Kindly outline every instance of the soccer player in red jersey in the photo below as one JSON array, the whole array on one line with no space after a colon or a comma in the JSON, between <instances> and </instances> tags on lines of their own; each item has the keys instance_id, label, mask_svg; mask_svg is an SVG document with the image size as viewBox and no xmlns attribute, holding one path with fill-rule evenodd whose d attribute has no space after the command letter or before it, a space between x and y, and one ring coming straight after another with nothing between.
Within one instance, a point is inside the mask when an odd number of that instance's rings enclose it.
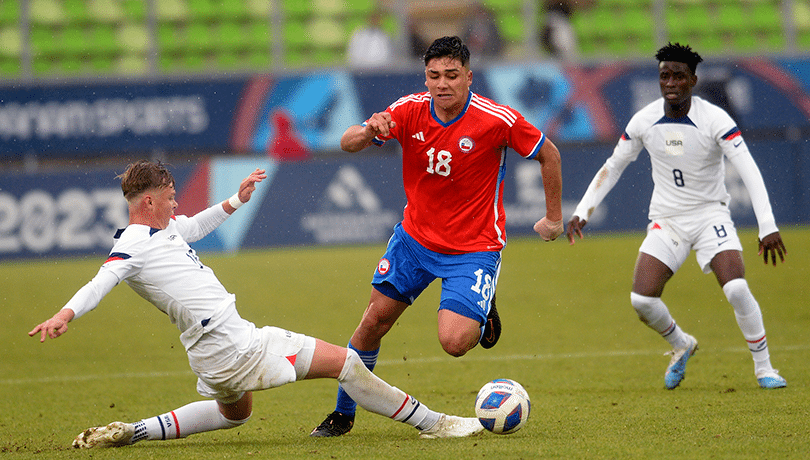
<instances>
[{"instance_id":1,"label":"soccer player in red jersey","mask_svg":"<svg viewBox=\"0 0 810 460\"><path fill-rule=\"evenodd\" d=\"M469 67L470 52L458 37L442 37L433 42L424 56L427 92L403 96L382 112L376 113L362 124L349 127L341 138L341 149L351 153L395 138L402 146L403 182L407 200L403 221L397 225L372 280L373 288L369 304L349 343L349 348L356 350L368 368L374 370L382 338L405 310L432 281L442 279L442 293L438 313L438 336L443 349L452 356L461 356L480 343L486 348L493 346L500 336L500 322L494 301L502 250L506 243L503 186L507 149L513 149L524 158L541 163L547 214L535 224L535 229L545 241L553 240L563 232L561 204L561 168L559 150L545 135L514 110L470 91L472 72ZM350 431L354 421L355 403L339 388L336 409L310 435L321 437L339 436Z\"/></svg>"}]
</instances>

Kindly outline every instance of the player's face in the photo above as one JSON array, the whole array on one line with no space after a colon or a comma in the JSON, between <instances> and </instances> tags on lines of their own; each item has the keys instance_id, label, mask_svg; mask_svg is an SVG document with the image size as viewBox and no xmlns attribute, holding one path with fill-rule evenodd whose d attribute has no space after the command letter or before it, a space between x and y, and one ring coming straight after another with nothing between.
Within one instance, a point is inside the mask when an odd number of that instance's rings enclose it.
<instances>
[{"instance_id":1,"label":"player's face","mask_svg":"<svg viewBox=\"0 0 810 460\"><path fill-rule=\"evenodd\" d=\"M460 60L447 57L437 57L428 62L425 70L426 78L426 85L432 97L437 114L443 118L448 117L443 121L448 121L458 115L466 104L472 79L472 72L466 67L462 65Z\"/></svg>"},{"instance_id":2,"label":"player's face","mask_svg":"<svg viewBox=\"0 0 810 460\"><path fill-rule=\"evenodd\" d=\"M169 224L171 218L174 214L177 204L175 200L176 191L173 185L165 187L161 187L151 194L153 206L152 210L154 214L154 224L159 225L158 229L165 229Z\"/></svg>"},{"instance_id":3,"label":"player's face","mask_svg":"<svg viewBox=\"0 0 810 460\"><path fill-rule=\"evenodd\" d=\"M691 98L693 89L697 82L697 78L685 63L670 61L662 61L659 65L659 82L662 96L668 104L676 106L682 104Z\"/></svg>"}]
</instances>

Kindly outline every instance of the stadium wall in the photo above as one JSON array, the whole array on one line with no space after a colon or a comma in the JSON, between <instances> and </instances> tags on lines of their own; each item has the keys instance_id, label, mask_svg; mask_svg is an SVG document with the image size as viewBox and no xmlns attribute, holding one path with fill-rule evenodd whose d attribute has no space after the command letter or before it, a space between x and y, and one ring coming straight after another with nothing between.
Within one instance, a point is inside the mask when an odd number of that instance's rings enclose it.
<instances>
[{"instance_id":1,"label":"stadium wall","mask_svg":"<svg viewBox=\"0 0 810 460\"><path fill-rule=\"evenodd\" d=\"M182 154L182 161L172 163L177 182L179 213L191 214L231 195L239 181L257 166L267 169L271 178L259 188L253 203L196 246L201 250L226 251L277 246L385 242L404 207L398 146L393 142L365 156L339 155L338 139L347 126L358 123L403 95L425 89L421 74L363 75L332 71L297 75L261 76L212 81L46 85L0 89L0 164L5 165L0 172L0 260L107 253L114 229L127 224L126 206L115 177L134 158ZM658 96L656 69L632 64L568 67L545 63L531 66L499 66L474 69L474 91L516 108L562 148L565 216L569 216L595 172L610 153L624 126L635 111ZM736 119L765 177L778 223L810 224L810 145L810 60L747 59L701 65L699 94L726 108ZM588 226L593 231L643 230L652 186L644 154L628 170ZM509 235L528 234L545 209L538 164L509 154L505 194ZM735 219L740 226L756 225L742 181L730 170L728 182ZM14 163L43 164L63 160L65 168L13 168Z\"/></svg>"}]
</instances>

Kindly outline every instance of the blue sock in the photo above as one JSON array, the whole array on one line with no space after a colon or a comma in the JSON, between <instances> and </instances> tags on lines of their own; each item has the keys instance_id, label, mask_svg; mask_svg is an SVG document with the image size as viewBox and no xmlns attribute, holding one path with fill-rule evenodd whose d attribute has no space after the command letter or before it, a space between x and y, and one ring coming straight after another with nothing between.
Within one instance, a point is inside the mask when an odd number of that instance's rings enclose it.
<instances>
[{"instance_id":1,"label":"blue sock","mask_svg":"<svg viewBox=\"0 0 810 460\"><path fill-rule=\"evenodd\" d=\"M356 411L357 403L343 390L342 386L339 386L337 396L336 411L346 415L353 416ZM356 351L367 368L373 372L375 366L379 355L379 348L371 351L362 351L355 348L350 342L346 347Z\"/></svg>"}]
</instances>

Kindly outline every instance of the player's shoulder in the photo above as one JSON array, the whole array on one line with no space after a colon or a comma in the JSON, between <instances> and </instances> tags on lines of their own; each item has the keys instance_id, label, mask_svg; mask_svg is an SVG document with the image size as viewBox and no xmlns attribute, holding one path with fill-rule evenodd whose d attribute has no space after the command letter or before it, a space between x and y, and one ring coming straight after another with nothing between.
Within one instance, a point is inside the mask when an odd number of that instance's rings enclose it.
<instances>
[{"instance_id":1,"label":"player's shoulder","mask_svg":"<svg viewBox=\"0 0 810 460\"><path fill-rule=\"evenodd\" d=\"M471 93L469 109L477 111L485 117L493 120L499 120L511 127L521 116L519 112L507 105L498 103L488 98L475 93Z\"/></svg>"},{"instance_id":2,"label":"player's shoulder","mask_svg":"<svg viewBox=\"0 0 810 460\"><path fill-rule=\"evenodd\" d=\"M157 231L145 225L131 224L124 228L117 230L114 236L114 243L109 256L105 264L113 261L126 260L138 254L145 249L151 237Z\"/></svg>"},{"instance_id":3,"label":"player's shoulder","mask_svg":"<svg viewBox=\"0 0 810 460\"><path fill-rule=\"evenodd\" d=\"M632 116L627 125L625 134L631 131L636 133L642 131L644 131L656 124L664 115L664 103L663 98L657 98L640 109Z\"/></svg>"},{"instance_id":4,"label":"player's shoulder","mask_svg":"<svg viewBox=\"0 0 810 460\"><path fill-rule=\"evenodd\" d=\"M659 97L649 103L639 110L634 114L633 118L642 120L651 119L657 120L661 118L664 114L664 99L661 97Z\"/></svg>"},{"instance_id":5,"label":"player's shoulder","mask_svg":"<svg viewBox=\"0 0 810 460\"><path fill-rule=\"evenodd\" d=\"M389 110L395 110L401 108L409 109L418 108L427 105L429 106L431 99L429 92L424 92L420 93L415 93L404 96L401 97L389 106Z\"/></svg>"},{"instance_id":6,"label":"player's shoulder","mask_svg":"<svg viewBox=\"0 0 810 460\"><path fill-rule=\"evenodd\" d=\"M697 116L705 116L711 119L719 119L724 122L732 119L725 109L698 96L693 96L692 101L692 108Z\"/></svg>"}]
</instances>

